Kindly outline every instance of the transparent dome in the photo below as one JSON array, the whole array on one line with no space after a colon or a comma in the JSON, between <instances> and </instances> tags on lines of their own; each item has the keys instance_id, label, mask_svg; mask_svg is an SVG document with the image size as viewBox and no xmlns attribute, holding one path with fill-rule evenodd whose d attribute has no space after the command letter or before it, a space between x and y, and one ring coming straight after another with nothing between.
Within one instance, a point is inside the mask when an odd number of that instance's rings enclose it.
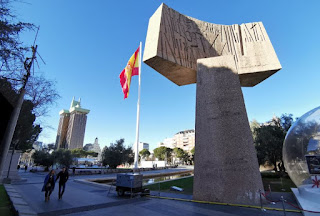
<instances>
[{"instance_id":1,"label":"transparent dome","mask_svg":"<svg viewBox=\"0 0 320 216\"><path fill-rule=\"evenodd\" d=\"M289 175L292 180L298 187L301 185L312 184L311 176L314 175L320 174L320 106L310 111L305 114L295 122L288 132L284 142L283 151L283 158L285 167Z\"/></svg>"}]
</instances>

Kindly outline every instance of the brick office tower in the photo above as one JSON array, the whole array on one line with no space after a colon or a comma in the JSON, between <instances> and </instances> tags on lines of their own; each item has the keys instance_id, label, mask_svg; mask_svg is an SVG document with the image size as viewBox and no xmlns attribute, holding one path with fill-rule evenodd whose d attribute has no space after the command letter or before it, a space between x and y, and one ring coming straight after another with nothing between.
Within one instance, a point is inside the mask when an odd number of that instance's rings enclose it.
<instances>
[{"instance_id":1,"label":"brick office tower","mask_svg":"<svg viewBox=\"0 0 320 216\"><path fill-rule=\"evenodd\" d=\"M81 108L80 99L77 101L73 98L71 105L69 110L64 109L60 111L60 118L57 135L56 142L56 147L59 148L72 149L79 148L83 149L83 145L86 123L87 119L87 115L91 110Z\"/></svg>"}]
</instances>

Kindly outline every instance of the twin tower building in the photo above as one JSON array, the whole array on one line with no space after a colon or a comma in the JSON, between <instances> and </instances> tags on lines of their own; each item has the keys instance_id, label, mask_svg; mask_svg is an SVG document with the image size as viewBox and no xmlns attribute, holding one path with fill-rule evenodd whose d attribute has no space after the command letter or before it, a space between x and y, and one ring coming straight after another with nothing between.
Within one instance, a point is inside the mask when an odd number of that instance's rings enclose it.
<instances>
[{"instance_id":1,"label":"twin tower building","mask_svg":"<svg viewBox=\"0 0 320 216\"><path fill-rule=\"evenodd\" d=\"M60 119L57 133L56 142L55 144L57 149L62 148L66 149L70 149L83 148L84 137L87 119L87 115L90 111L90 110L82 108L80 104L81 100L77 101L73 98L71 105L69 110L64 109L60 111Z\"/></svg>"}]
</instances>

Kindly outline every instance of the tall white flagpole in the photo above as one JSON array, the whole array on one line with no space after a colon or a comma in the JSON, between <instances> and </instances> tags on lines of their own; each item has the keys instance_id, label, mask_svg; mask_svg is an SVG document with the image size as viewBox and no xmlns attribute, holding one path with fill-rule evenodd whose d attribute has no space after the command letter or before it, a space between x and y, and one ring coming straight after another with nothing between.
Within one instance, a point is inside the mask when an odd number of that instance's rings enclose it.
<instances>
[{"instance_id":1,"label":"tall white flagpole","mask_svg":"<svg viewBox=\"0 0 320 216\"><path fill-rule=\"evenodd\" d=\"M141 85L141 71L142 63L142 42L140 42L139 53L139 80L138 95L137 110L137 114L136 131L136 135L135 150L134 167L134 169L138 169L138 165L139 151L139 130L140 112L140 95L141 89L140 91Z\"/></svg>"}]
</instances>

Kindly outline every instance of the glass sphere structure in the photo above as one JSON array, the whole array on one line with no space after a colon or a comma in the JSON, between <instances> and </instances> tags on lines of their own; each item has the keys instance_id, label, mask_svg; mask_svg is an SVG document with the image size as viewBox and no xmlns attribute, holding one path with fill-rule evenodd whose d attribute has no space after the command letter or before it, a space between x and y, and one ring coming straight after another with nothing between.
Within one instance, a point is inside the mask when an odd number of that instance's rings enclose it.
<instances>
[{"instance_id":1,"label":"glass sphere structure","mask_svg":"<svg viewBox=\"0 0 320 216\"><path fill-rule=\"evenodd\" d=\"M283 151L283 159L285 167L290 177L297 187L308 184L312 184L311 175L320 175L320 107L318 107L306 113L293 124L288 132L284 142Z\"/></svg>"}]
</instances>

